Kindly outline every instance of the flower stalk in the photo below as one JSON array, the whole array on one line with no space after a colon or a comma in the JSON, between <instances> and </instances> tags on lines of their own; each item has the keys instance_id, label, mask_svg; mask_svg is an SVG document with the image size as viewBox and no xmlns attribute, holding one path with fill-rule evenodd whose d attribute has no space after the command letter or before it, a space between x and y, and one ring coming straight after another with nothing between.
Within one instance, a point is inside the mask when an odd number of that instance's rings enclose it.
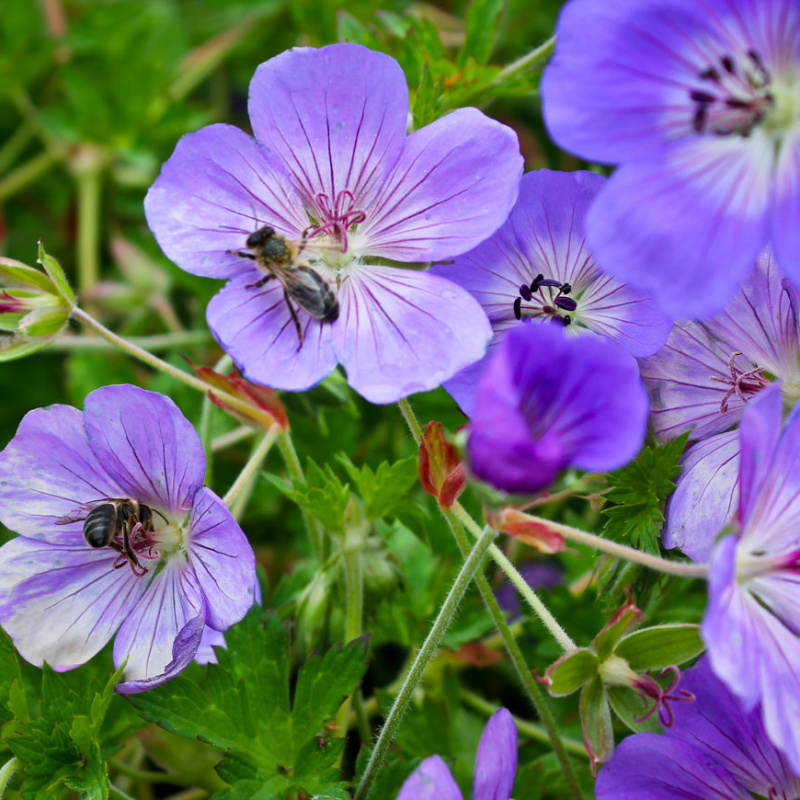
<instances>
[{"instance_id":1,"label":"flower stalk","mask_svg":"<svg viewBox=\"0 0 800 800\"><path fill-rule=\"evenodd\" d=\"M427 636L407 673L400 690L381 730L361 781L356 790L353 800L364 800L368 797L372 783L407 709L417 685L428 665L438 651L440 642L447 630L468 587L478 572L483 556L497 534L487 527L483 532L464 563Z\"/></svg>"}]
</instances>

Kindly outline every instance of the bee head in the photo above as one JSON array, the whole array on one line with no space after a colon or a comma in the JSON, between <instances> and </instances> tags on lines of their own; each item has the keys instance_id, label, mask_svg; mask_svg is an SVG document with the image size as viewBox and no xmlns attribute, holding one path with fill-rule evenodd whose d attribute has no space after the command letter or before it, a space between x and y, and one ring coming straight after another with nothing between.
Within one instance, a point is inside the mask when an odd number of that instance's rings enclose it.
<instances>
[{"instance_id":1,"label":"bee head","mask_svg":"<svg viewBox=\"0 0 800 800\"><path fill-rule=\"evenodd\" d=\"M275 235L275 230L269 226L265 226L249 235L246 243L248 248L253 249L262 246L271 238Z\"/></svg>"}]
</instances>

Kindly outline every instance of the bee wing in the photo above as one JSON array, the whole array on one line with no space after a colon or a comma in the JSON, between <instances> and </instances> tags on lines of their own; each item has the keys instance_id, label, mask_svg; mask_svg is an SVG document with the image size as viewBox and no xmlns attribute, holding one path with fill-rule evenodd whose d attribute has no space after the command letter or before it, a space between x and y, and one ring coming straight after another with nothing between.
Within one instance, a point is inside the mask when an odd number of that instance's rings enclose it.
<instances>
[{"instance_id":1,"label":"bee wing","mask_svg":"<svg viewBox=\"0 0 800 800\"><path fill-rule=\"evenodd\" d=\"M86 502L71 510L68 514L61 517L54 522L58 525L65 525L85 520L89 512L94 508L99 505L110 502L114 499L111 498L104 498Z\"/></svg>"},{"instance_id":2,"label":"bee wing","mask_svg":"<svg viewBox=\"0 0 800 800\"><path fill-rule=\"evenodd\" d=\"M305 311L315 319L326 321L334 321L338 316L338 301L325 280L311 267L299 266L282 272L282 282L287 292L298 304Z\"/></svg>"}]
</instances>

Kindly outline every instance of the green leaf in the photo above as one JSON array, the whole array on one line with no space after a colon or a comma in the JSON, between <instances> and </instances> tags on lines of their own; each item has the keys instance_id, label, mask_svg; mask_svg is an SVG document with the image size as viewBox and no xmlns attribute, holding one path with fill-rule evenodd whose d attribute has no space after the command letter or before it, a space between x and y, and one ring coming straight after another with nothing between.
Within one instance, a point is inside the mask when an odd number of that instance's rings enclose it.
<instances>
[{"instance_id":1,"label":"green leaf","mask_svg":"<svg viewBox=\"0 0 800 800\"><path fill-rule=\"evenodd\" d=\"M662 446L646 447L632 463L612 473L607 477L612 488L604 494L606 500L614 505L602 509L602 513L607 517L603 531L604 537L625 543L654 554L659 552L659 534L664 521L664 507L666 500L675 488L674 481L681 469L678 463L686 444L688 433Z\"/></svg>"},{"instance_id":2,"label":"green leaf","mask_svg":"<svg viewBox=\"0 0 800 800\"><path fill-rule=\"evenodd\" d=\"M23 690L21 697L14 697L15 686L17 691L22 687L22 678L16 652L10 639L4 632L0 630L0 724L9 721L22 712L22 721L28 720L27 704ZM16 704L20 699L24 705L20 708L16 708Z\"/></svg>"},{"instance_id":3,"label":"green leaf","mask_svg":"<svg viewBox=\"0 0 800 800\"><path fill-rule=\"evenodd\" d=\"M626 660L635 672L662 669L672 665L677 665L693 659L700 655L705 648L701 638L699 626L690 624L673 624L647 628L635 632L625 637L617 647L615 653Z\"/></svg>"},{"instance_id":4,"label":"green leaf","mask_svg":"<svg viewBox=\"0 0 800 800\"><path fill-rule=\"evenodd\" d=\"M273 614L267 614L263 626L260 620L262 612L257 606L242 622L226 634L227 649L218 651L219 664L209 667L204 687L199 684L196 673L186 673L162 686L132 698L132 702L145 718L185 738L197 737L222 750L230 757L219 767L219 775L234 787L219 794L223 798L283 798L292 790L321 797L346 798L340 774L334 767L341 744L329 742L323 731L344 698L356 688L366 668L364 639L331 648L324 656L313 655L299 671L293 705L289 690L291 654L286 626Z\"/></svg>"},{"instance_id":5,"label":"green leaf","mask_svg":"<svg viewBox=\"0 0 800 800\"><path fill-rule=\"evenodd\" d=\"M15 360L29 355L49 345L53 341L50 339L35 341L31 341L13 336L2 336L0 339L0 362Z\"/></svg>"},{"instance_id":6,"label":"green leaf","mask_svg":"<svg viewBox=\"0 0 800 800\"><path fill-rule=\"evenodd\" d=\"M403 498L416 483L418 478L417 457L413 456L390 464L386 462L381 463L375 473L367 464L359 470L345 455L339 455L339 460L345 466L363 501L367 518L373 520L385 517Z\"/></svg>"},{"instance_id":7,"label":"green leaf","mask_svg":"<svg viewBox=\"0 0 800 800\"><path fill-rule=\"evenodd\" d=\"M564 656L553 664L547 671L547 676L549 680L548 689L552 696L563 696L568 695L576 691L589 681L596 677L598 673L598 657L588 649L581 648Z\"/></svg>"},{"instance_id":8,"label":"green leaf","mask_svg":"<svg viewBox=\"0 0 800 800\"><path fill-rule=\"evenodd\" d=\"M473 0L468 9L466 21L466 38L459 54L458 63L459 68L464 67L471 56L479 63L484 64L489 60L493 47L498 28L498 20L504 9L506 4L505 0Z\"/></svg>"},{"instance_id":9,"label":"green leaf","mask_svg":"<svg viewBox=\"0 0 800 800\"><path fill-rule=\"evenodd\" d=\"M290 483L266 472L265 477L291 500L304 508L324 525L330 531L341 534L344 529L345 512L349 498L349 484L343 484L328 464L323 470L309 457L306 473L307 483L298 482Z\"/></svg>"},{"instance_id":10,"label":"green leaf","mask_svg":"<svg viewBox=\"0 0 800 800\"><path fill-rule=\"evenodd\" d=\"M447 111L444 101L443 88L440 81L434 78L429 63L424 63L422 70L419 84L414 97L412 112L415 129L419 129L429 124L437 119Z\"/></svg>"}]
</instances>

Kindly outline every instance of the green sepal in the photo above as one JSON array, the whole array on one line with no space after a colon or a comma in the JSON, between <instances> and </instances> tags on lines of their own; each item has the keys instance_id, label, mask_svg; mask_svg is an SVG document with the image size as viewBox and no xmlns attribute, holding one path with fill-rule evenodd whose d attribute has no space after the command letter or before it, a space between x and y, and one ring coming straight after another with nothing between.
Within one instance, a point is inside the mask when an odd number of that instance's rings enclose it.
<instances>
[{"instance_id":1,"label":"green sepal","mask_svg":"<svg viewBox=\"0 0 800 800\"><path fill-rule=\"evenodd\" d=\"M13 336L0 337L0 363L15 360L29 355L49 345L52 340L48 339L36 341L31 341Z\"/></svg>"},{"instance_id":2,"label":"green sepal","mask_svg":"<svg viewBox=\"0 0 800 800\"><path fill-rule=\"evenodd\" d=\"M34 339L46 337L52 337L59 333L67 323L69 314L65 308L57 309L37 309L19 320L17 331L20 335Z\"/></svg>"},{"instance_id":3,"label":"green sepal","mask_svg":"<svg viewBox=\"0 0 800 800\"><path fill-rule=\"evenodd\" d=\"M54 288L52 280L38 269L16 262L10 264L8 259L0 258L0 285L23 288L27 287L38 290L35 294L52 293Z\"/></svg>"},{"instance_id":4,"label":"green sepal","mask_svg":"<svg viewBox=\"0 0 800 800\"><path fill-rule=\"evenodd\" d=\"M590 649L580 648L561 657L547 670L548 690L552 696L565 696L573 693L597 676L599 662L597 656Z\"/></svg>"},{"instance_id":5,"label":"green sepal","mask_svg":"<svg viewBox=\"0 0 800 800\"><path fill-rule=\"evenodd\" d=\"M57 292L71 306L75 306L75 295L68 282L66 275L58 262L52 257L46 254L42 241L40 240L38 244L38 260L55 286Z\"/></svg>"},{"instance_id":6,"label":"green sepal","mask_svg":"<svg viewBox=\"0 0 800 800\"><path fill-rule=\"evenodd\" d=\"M635 672L664 669L669 666L682 664L699 656L705 648L700 633L699 625L688 624L672 624L652 627L636 631L625 637L617 647L615 653L626 660Z\"/></svg>"},{"instance_id":7,"label":"green sepal","mask_svg":"<svg viewBox=\"0 0 800 800\"><path fill-rule=\"evenodd\" d=\"M613 711L628 728L637 733L661 733L661 726L658 720L658 714L654 713L646 719L642 720L648 710L648 704L638 693L626 687L612 686L607 688L607 695L609 703Z\"/></svg>"},{"instance_id":8,"label":"green sepal","mask_svg":"<svg viewBox=\"0 0 800 800\"><path fill-rule=\"evenodd\" d=\"M466 17L466 37L458 57L457 66L462 69L471 57L480 64L486 64L490 58L498 28L498 20L506 5L506 0L472 0L468 9Z\"/></svg>"},{"instance_id":9,"label":"green sepal","mask_svg":"<svg viewBox=\"0 0 800 800\"><path fill-rule=\"evenodd\" d=\"M593 642L593 648L602 662L614 652L620 640L634 630L641 624L645 617L644 613L629 600L626 604L616 611L610 621L595 638Z\"/></svg>"},{"instance_id":10,"label":"green sepal","mask_svg":"<svg viewBox=\"0 0 800 800\"><path fill-rule=\"evenodd\" d=\"M591 760L593 775L598 764L605 763L613 754L615 746L611 713L605 687L599 677L583 687L580 697L580 715L584 738Z\"/></svg>"}]
</instances>

